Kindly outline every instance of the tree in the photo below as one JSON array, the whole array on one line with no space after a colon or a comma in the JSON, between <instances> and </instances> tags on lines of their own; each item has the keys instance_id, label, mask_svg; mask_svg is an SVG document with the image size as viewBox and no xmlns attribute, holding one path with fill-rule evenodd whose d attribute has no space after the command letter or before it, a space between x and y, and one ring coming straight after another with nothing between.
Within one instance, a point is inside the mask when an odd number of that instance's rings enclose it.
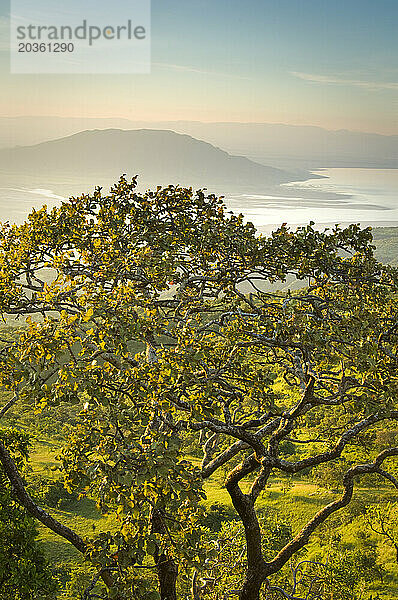
<instances>
[{"instance_id":1,"label":"tree","mask_svg":"<svg viewBox=\"0 0 398 600\"><path fill-rule=\"evenodd\" d=\"M29 600L54 598L56 584L42 551L36 540L37 534L36 523L18 503L13 496L10 483L0 466L0 600L7 600L12 597L18 600ZM15 430L0 431L0 440L9 447L15 461L20 469L24 469L24 464L28 456L29 446L29 439L27 435Z\"/></svg>"},{"instance_id":2,"label":"tree","mask_svg":"<svg viewBox=\"0 0 398 600\"><path fill-rule=\"evenodd\" d=\"M368 507L365 514L365 519L370 530L383 537L384 541L388 543L395 550L395 559L398 564L398 518L397 503L385 502L380 505L373 505Z\"/></svg>"},{"instance_id":3,"label":"tree","mask_svg":"<svg viewBox=\"0 0 398 600\"><path fill-rule=\"evenodd\" d=\"M266 239L240 216L226 213L220 198L172 186L140 194L123 176L107 196L98 187L94 194L71 199L49 213L46 208L32 213L22 227L4 225L1 235L0 274L0 305L3 315L27 316L27 323L16 340L1 351L1 384L14 394L0 414L20 400L39 407L82 402L81 423L65 449L63 463L69 485L96 498L101 509L118 515L120 530L86 541L44 512L27 495L5 445L0 445L0 462L13 484L15 496L36 518L69 541L97 567L111 598L156 597L156 578L162 600L173 600L181 589L186 596L191 573L203 571L216 552L217 534L211 551L201 526L203 481L227 468L225 485L245 532L246 561L239 592L241 600L258 600L261 589L272 585L273 578L308 542L312 533L332 514L348 505L353 496L355 479L372 472L398 487L392 468L398 447L387 445L379 451L366 447L367 434L397 420L397 271L374 260L371 231L354 225L318 233L311 225L292 232L283 226ZM256 504L273 473L293 476L342 458L349 459L351 465L344 474L342 496L324 507L273 555L265 554ZM202 447L201 467L186 455L188 437ZM283 290L288 280L296 290Z\"/></svg>"}]
</instances>

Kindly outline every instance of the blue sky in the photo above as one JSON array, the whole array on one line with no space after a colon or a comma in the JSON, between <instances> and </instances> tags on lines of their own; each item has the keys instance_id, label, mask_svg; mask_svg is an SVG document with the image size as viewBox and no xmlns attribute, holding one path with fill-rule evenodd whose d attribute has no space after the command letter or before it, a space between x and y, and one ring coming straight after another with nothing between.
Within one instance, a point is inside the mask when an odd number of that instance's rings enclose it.
<instances>
[{"instance_id":1,"label":"blue sky","mask_svg":"<svg viewBox=\"0 0 398 600\"><path fill-rule=\"evenodd\" d=\"M6 39L8 4L2 0L2 26L0 30L3 40L0 63L2 88L0 115L27 114L106 117L124 117L136 120L179 120L273 122L320 125L332 129L344 128L385 133L398 133L398 0L392 0L199 0L152 0L152 73L148 75L46 75L9 75ZM129 1L114 2L126 11L126 19L129 11Z\"/></svg>"}]
</instances>

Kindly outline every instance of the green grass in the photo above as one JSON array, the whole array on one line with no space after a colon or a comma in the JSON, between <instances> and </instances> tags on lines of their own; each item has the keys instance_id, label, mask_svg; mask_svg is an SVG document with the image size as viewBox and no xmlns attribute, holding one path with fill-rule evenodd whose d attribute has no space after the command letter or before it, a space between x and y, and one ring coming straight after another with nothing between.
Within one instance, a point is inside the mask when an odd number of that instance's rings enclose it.
<instances>
[{"instance_id":1,"label":"green grass","mask_svg":"<svg viewBox=\"0 0 398 600\"><path fill-rule=\"evenodd\" d=\"M45 508L51 515L63 524L79 534L82 538L90 538L97 533L115 528L115 521L113 517L101 515L94 501L88 498L84 498L69 504L67 509ZM81 562L81 554L69 542L54 534L43 525L39 525L39 539L47 557L52 565L68 562ZM31 467L33 475L54 476L54 469L59 468L59 462L56 458L60 446L50 441L41 440L36 443L31 455Z\"/></svg>"},{"instance_id":2,"label":"green grass","mask_svg":"<svg viewBox=\"0 0 398 600\"><path fill-rule=\"evenodd\" d=\"M82 538L88 538L99 532L114 529L114 519L100 515L96 507L94 502L88 499L83 499L68 506L68 510L62 510L51 508L47 509L49 513L63 524L79 534ZM58 563L69 562L81 562L81 554L68 542L52 533L45 526L40 526L39 531L39 539L49 560L54 565Z\"/></svg>"},{"instance_id":3,"label":"green grass","mask_svg":"<svg viewBox=\"0 0 398 600\"><path fill-rule=\"evenodd\" d=\"M321 489L307 480L295 480L291 489L286 489L282 480L273 479L270 486L263 492L258 501L258 512L265 514L270 510L276 511L291 524L293 531L297 532L320 508L337 498L338 494ZM84 538L89 538L99 532L115 528L114 517L101 515L92 500L86 498L71 504L64 510L51 508L47 509L54 517ZM367 589L367 594L378 594L381 600L392 600L398 597L398 569L393 550L374 534L370 533L368 538L377 542L379 558L387 572L384 582L376 581ZM70 544L52 533L43 526L39 527L39 538L50 563L55 566L65 563L82 563L82 556ZM53 476L59 464L56 458L61 443L41 436L36 442L31 455L31 466L33 475ZM209 507L216 502L232 509L232 503L227 491L222 485L221 476L215 475L204 484L207 497L203 504ZM340 533L342 542L346 545L354 547L358 542L357 532L364 528L361 518L354 518L349 522L329 526L329 530ZM380 500L396 500L394 493L390 488L385 487L373 488L361 487L356 490L354 500L368 504ZM308 556L314 555L320 549L318 532L311 539L308 549ZM345 509L338 516L343 522L348 509ZM199 459L189 457L196 463ZM249 484L242 488L247 491Z\"/></svg>"},{"instance_id":4,"label":"green grass","mask_svg":"<svg viewBox=\"0 0 398 600\"><path fill-rule=\"evenodd\" d=\"M339 493L332 493L322 489L308 481L295 481L293 487L286 492L282 482L275 479L258 500L258 512L265 514L271 509L278 511L282 518L290 523L294 533L298 532L321 508L339 497ZM379 596L380 600L395 600L398 596L398 567L394 549L384 543L380 537L371 532L367 532L369 540L377 543L378 558L387 572L383 581L376 580L367 588L364 600L371 594ZM336 526L336 521L327 521L321 533L315 532L309 541L307 558L312 559L320 549L319 536L326 536L337 533L341 535L341 543L353 549L358 545L358 532L366 530L362 517L353 518L351 522L345 522L350 509L346 508L337 514L337 524L340 519L344 522ZM360 487L356 489L353 502L361 502L367 504L377 503L382 499L386 501L396 501L396 493L390 488L382 486L377 489L366 487ZM217 502L232 508L232 504L226 490L220 487L219 479L214 479L205 483L207 496L206 507Z\"/></svg>"}]
</instances>

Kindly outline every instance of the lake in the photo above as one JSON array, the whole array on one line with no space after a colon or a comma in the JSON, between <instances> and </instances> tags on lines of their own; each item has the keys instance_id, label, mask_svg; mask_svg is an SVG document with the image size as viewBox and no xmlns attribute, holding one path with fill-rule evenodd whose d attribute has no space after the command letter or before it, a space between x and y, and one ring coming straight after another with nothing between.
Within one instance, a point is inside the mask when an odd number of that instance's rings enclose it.
<instances>
[{"instance_id":1,"label":"lake","mask_svg":"<svg viewBox=\"0 0 398 600\"><path fill-rule=\"evenodd\" d=\"M19 224L24 221L33 208L37 209L46 204L49 209L55 206L61 202L63 197L54 193L53 190L37 188L32 189L21 187L0 187L0 222L8 221Z\"/></svg>"},{"instance_id":2,"label":"lake","mask_svg":"<svg viewBox=\"0 0 398 600\"><path fill-rule=\"evenodd\" d=\"M322 175L323 179L310 179L304 182L294 182L281 185L273 195L247 194L229 196L226 200L228 207L236 212L241 212L261 230L267 231L284 222L293 225L303 224L313 220L319 225L356 222L360 223L364 226L370 225L379 226L398 226L398 169L331 168L313 171L313 175ZM22 222L33 207L40 208L44 203L51 207L63 200L61 195L50 188L52 184L43 184L43 188L11 187L0 187L0 221Z\"/></svg>"},{"instance_id":3,"label":"lake","mask_svg":"<svg viewBox=\"0 0 398 600\"><path fill-rule=\"evenodd\" d=\"M360 223L364 226L368 225L381 226L398 226L398 169L333 168L332 168L313 171L313 175L322 175L325 179L310 179L304 182L293 182L279 186L282 192L280 196L242 195L228 198L228 204L233 211L241 210L249 220L262 229L268 229L273 225L278 225L284 222L293 225L307 223L311 220L318 224L353 223ZM322 196L326 193L338 194L333 200L325 200ZM312 197L307 197L310 191Z\"/></svg>"}]
</instances>

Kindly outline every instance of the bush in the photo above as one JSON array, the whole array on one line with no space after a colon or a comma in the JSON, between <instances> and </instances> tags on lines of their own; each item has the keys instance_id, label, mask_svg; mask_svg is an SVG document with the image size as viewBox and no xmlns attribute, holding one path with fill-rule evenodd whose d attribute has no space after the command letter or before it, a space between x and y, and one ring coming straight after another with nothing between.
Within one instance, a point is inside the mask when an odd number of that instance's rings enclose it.
<instances>
[{"instance_id":1,"label":"bush","mask_svg":"<svg viewBox=\"0 0 398 600\"><path fill-rule=\"evenodd\" d=\"M323 464L312 470L311 475L312 480L319 486L329 491L334 491L342 488L343 480L344 475L351 465L346 462L344 458L338 460Z\"/></svg>"},{"instance_id":2,"label":"bush","mask_svg":"<svg viewBox=\"0 0 398 600\"><path fill-rule=\"evenodd\" d=\"M201 525L202 525L215 532L220 532L223 522L228 522L234 520L236 517L235 512L230 508L220 503L216 502L209 507L206 511L205 515L201 518Z\"/></svg>"},{"instance_id":3,"label":"bush","mask_svg":"<svg viewBox=\"0 0 398 600\"><path fill-rule=\"evenodd\" d=\"M97 572L87 565L66 565L64 570L67 575L67 579L62 592L58 600L81 600L85 591L90 585ZM105 590L100 580L91 591L94 594L98 594L98 597Z\"/></svg>"},{"instance_id":4,"label":"bush","mask_svg":"<svg viewBox=\"0 0 398 600\"><path fill-rule=\"evenodd\" d=\"M58 479L53 479L38 477L30 484L30 489L38 502L43 503L50 507L63 509L67 507L78 500L78 495L74 492L69 492L65 487L63 482Z\"/></svg>"}]
</instances>

